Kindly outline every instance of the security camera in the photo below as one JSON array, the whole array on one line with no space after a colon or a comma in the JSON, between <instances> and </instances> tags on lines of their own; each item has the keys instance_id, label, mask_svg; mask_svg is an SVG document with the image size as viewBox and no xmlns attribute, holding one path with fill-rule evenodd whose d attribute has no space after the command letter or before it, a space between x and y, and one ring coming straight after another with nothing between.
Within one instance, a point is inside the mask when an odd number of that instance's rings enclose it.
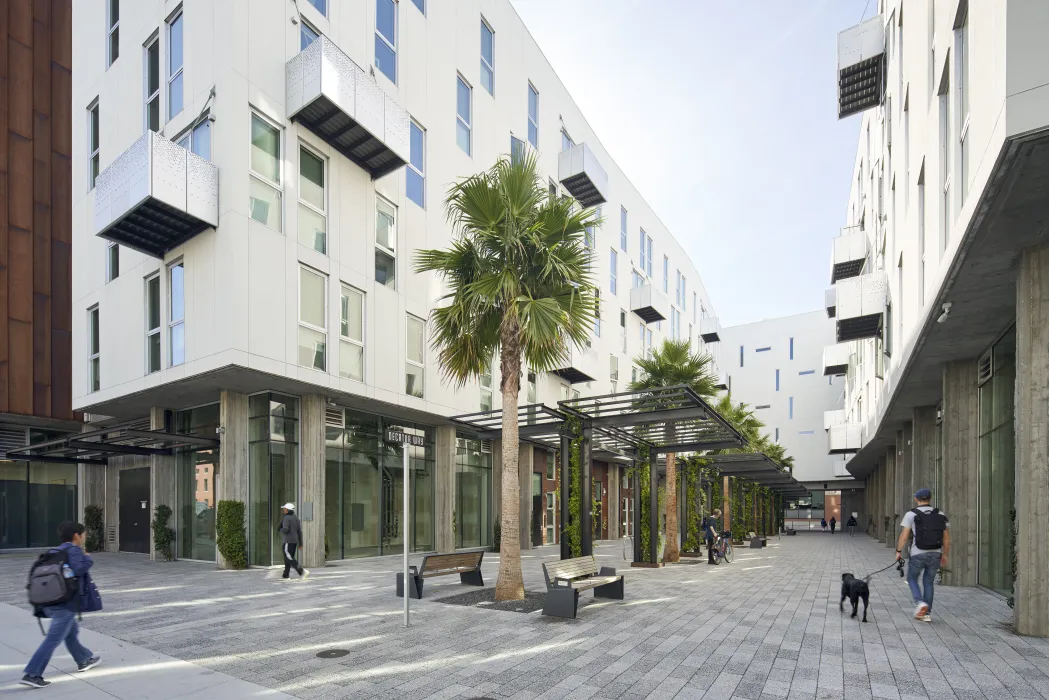
<instances>
[{"instance_id":1,"label":"security camera","mask_svg":"<svg viewBox=\"0 0 1049 700\"><path fill-rule=\"evenodd\" d=\"M944 302L942 305L942 312L937 319L937 323L944 323L947 319L950 311L952 307L952 302Z\"/></svg>"}]
</instances>

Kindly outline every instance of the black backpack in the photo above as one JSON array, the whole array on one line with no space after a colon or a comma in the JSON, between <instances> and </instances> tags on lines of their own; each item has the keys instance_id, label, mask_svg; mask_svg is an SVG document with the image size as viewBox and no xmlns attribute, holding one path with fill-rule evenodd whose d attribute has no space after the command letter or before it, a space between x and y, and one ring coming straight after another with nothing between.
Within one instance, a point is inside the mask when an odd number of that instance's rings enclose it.
<instances>
[{"instance_id":1,"label":"black backpack","mask_svg":"<svg viewBox=\"0 0 1049 700\"><path fill-rule=\"evenodd\" d=\"M942 548L943 534L946 528L948 520L936 507L929 513L921 511L918 507L911 510L914 515L914 544L918 549L927 550L935 550Z\"/></svg>"},{"instance_id":2,"label":"black backpack","mask_svg":"<svg viewBox=\"0 0 1049 700\"><path fill-rule=\"evenodd\" d=\"M29 603L37 608L47 606L60 605L74 599L79 594L79 584L76 576L69 565L68 550L54 549L40 555L31 567L26 588Z\"/></svg>"}]
</instances>

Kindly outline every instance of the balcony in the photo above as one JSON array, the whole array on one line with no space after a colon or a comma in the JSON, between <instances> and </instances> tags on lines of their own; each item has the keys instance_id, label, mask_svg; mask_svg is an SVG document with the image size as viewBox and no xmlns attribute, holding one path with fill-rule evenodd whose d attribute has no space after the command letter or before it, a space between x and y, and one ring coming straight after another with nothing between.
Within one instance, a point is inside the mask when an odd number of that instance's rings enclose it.
<instances>
[{"instance_id":1,"label":"balcony","mask_svg":"<svg viewBox=\"0 0 1049 700\"><path fill-rule=\"evenodd\" d=\"M321 36L286 64L286 87L289 119L297 121L370 174L373 180L382 177L405 165L410 156L409 114L398 103L381 89L368 74L337 47L329 38Z\"/></svg>"},{"instance_id":2,"label":"balcony","mask_svg":"<svg viewBox=\"0 0 1049 700\"><path fill-rule=\"evenodd\" d=\"M861 423L840 423L829 426L828 432L828 454L852 454L858 452L861 446Z\"/></svg>"},{"instance_id":3,"label":"balcony","mask_svg":"<svg viewBox=\"0 0 1049 700\"><path fill-rule=\"evenodd\" d=\"M558 161L559 181L583 207L588 208L600 205L607 201L608 181L606 173L585 143L580 143L559 154Z\"/></svg>"},{"instance_id":4,"label":"balcony","mask_svg":"<svg viewBox=\"0 0 1049 700\"><path fill-rule=\"evenodd\" d=\"M147 131L97 177L94 193L95 232L98 236L154 257L163 258L164 254L206 229L218 225L218 170L213 164L151 131Z\"/></svg>"},{"instance_id":5,"label":"balcony","mask_svg":"<svg viewBox=\"0 0 1049 700\"><path fill-rule=\"evenodd\" d=\"M647 323L664 320L669 317L669 306L666 297L651 284L645 284L630 290L630 309Z\"/></svg>"},{"instance_id":6,"label":"balcony","mask_svg":"<svg viewBox=\"0 0 1049 700\"><path fill-rule=\"evenodd\" d=\"M824 429L828 432L833 426L842 425L846 423L846 413L844 409L837 409L824 412Z\"/></svg>"},{"instance_id":7,"label":"balcony","mask_svg":"<svg viewBox=\"0 0 1049 700\"><path fill-rule=\"evenodd\" d=\"M823 360L824 376L839 376L847 373L852 351L850 344L840 343L825 347L823 351Z\"/></svg>"},{"instance_id":8,"label":"balcony","mask_svg":"<svg viewBox=\"0 0 1049 700\"><path fill-rule=\"evenodd\" d=\"M578 348L574 344L570 344L567 358L560 367L553 370L554 373L566 380L571 384L594 381L598 375L598 359L597 352L591 347Z\"/></svg>"},{"instance_id":9,"label":"balcony","mask_svg":"<svg viewBox=\"0 0 1049 700\"><path fill-rule=\"evenodd\" d=\"M883 17L878 15L838 34L839 114L840 119L880 104L883 97L885 78L885 30Z\"/></svg>"},{"instance_id":10,"label":"balcony","mask_svg":"<svg viewBox=\"0 0 1049 700\"><path fill-rule=\"evenodd\" d=\"M699 333L703 341L707 343L720 342L719 334L721 329L720 323L718 317L702 317L700 321Z\"/></svg>"},{"instance_id":11,"label":"balcony","mask_svg":"<svg viewBox=\"0 0 1049 700\"><path fill-rule=\"evenodd\" d=\"M837 304L836 308L837 342L841 343L847 341L880 336L887 305L887 280L883 271L842 280L837 285Z\"/></svg>"},{"instance_id":12,"label":"balcony","mask_svg":"<svg viewBox=\"0 0 1049 700\"><path fill-rule=\"evenodd\" d=\"M836 286L825 290L825 306L828 318L834 318L836 314Z\"/></svg>"},{"instance_id":13,"label":"balcony","mask_svg":"<svg viewBox=\"0 0 1049 700\"><path fill-rule=\"evenodd\" d=\"M831 272L831 285L835 284L840 280L855 277L861 274L868 254L868 240L865 232L857 226L843 228L841 234L833 240Z\"/></svg>"},{"instance_id":14,"label":"balcony","mask_svg":"<svg viewBox=\"0 0 1049 700\"><path fill-rule=\"evenodd\" d=\"M718 370L715 374L715 381L714 388L721 391L726 391L730 390L731 382L730 378L727 372Z\"/></svg>"}]
</instances>

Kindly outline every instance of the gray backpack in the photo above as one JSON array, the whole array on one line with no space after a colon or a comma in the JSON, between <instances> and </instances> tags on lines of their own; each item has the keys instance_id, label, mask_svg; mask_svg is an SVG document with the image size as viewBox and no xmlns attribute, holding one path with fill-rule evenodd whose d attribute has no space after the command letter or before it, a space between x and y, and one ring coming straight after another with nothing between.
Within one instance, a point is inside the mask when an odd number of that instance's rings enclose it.
<instances>
[{"instance_id":1,"label":"gray backpack","mask_svg":"<svg viewBox=\"0 0 1049 700\"><path fill-rule=\"evenodd\" d=\"M36 608L64 604L78 595L78 579L69 565L68 550L54 549L40 555L30 569L27 586L28 602Z\"/></svg>"}]
</instances>

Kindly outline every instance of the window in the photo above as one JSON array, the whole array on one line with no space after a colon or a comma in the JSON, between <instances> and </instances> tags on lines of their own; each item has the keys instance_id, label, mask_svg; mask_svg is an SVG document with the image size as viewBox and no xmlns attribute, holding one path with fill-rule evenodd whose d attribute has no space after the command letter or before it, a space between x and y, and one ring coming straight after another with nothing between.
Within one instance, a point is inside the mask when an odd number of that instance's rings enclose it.
<instances>
[{"instance_id":1,"label":"window","mask_svg":"<svg viewBox=\"0 0 1049 700\"><path fill-rule=\"evenodd\" d=\"M315 30L307 23L304 21L300 21L300 51L305 49L316 40L319 38L319 33Z\"/></svg>"},{"instance_id":2,"label":"window","mask_svg":"<svg viewBox=\"0 0 1049 700\"><path fill-rule=\"evenodd\" d=\"M778 442L779 440L779 428L775 428L775 441Z\"/></svg>"},{"instance_id":3,"label":"window","mask_svg":"<svg viewBox=\"0 0 1049 700\"><path fill-rule=\"evenodd\" d=\"M652 354L653 336L652 330L650 328L646 328L646 337L645 341L646 349L646 353L649 358Z\"/></svg>"},{"instance_id":4,"label":"window","mask_svg":"<svg viewBox=\"0 0 1049 700\"><path fill-rule=\"evenodd\" d=\"M799 376L813 375L815 374L815 370L806 370L802 371L799 371Z\"/></svg>"},{"instance_id":5,"label":"window","mask_svg":"<svg viewBox=\"0 0 1049 700\"><path fill-rule=\"evenodd\" d=\"M481 57L480 66L481 84L490 94L494 95L494 32L485 20L481 18Z\"/></svg>"},{"instance_id":6,"label":"window","mask_svg":"<svg viewBox=\"0 0 1049 700\"><path fill-rule=\"evenodd\" d=\"M183 108L183 71L184 63L183 40L183 14L180 10L168 23L168 119L172 118L181 112Z\"/></svg>"},{"instance_id":7,"label":"window","mask_svg":"<svg viewBox=\"0 0 1049 700\"><path fill-rule=\"evenodd\" d=\"M154 36L145 48L144 74L145 96L145 128L155 132L159 132L161 115L160 110L160 87L159 82L160 64L160 49L159 36Z\"/></svg>"},{"instance_id":8,"label":"window","mask_svg":"<svg viewBox=\"0 0 1049 700\"><path fill-rule=\"evenodd\" d=\"M322 371L326 371L326 352L327 286L327 278L320 273L305 267L300 267L299 321L298 336L298 365Z\"/></svg>"},{"instance_id":9,"label":"window","mask_svg":"<svg viewBox=\"0 0 1049 700\"><path fill-rule=\"evenodd\" d=\"M325 180L325 161L312 151L300 145L299 160L299 195L298 218L298 237L299 243L326 255L326 203Z\"/></svg>"},{"instance_id":10,"label":"window","mask_svg":"<svg viewBox=\"0 0 1049 700\"><path fill-rule=\"evenodd\" d=\"M609 355L610 360L609 369L609 378L611 382L617 382L619 377L618 356L614 354Z\"/></svg>"},{"instance_id":11,"label":"window","mask_svg":"<svg viewBox=\"0 0 1049 700\"><path fill-rule=\"evenodd\" d=\"M950 156L951 149L950 142L951 119L950 114L950 97L949 90L945 89L940 96L940 142L941 164L941 194L940 249L941 257L947 246L949 240L951 171Z\"/></svg>"},{"instance_id":12,"label":"window","mask_svg":"<svg viewBox=\"0 0 1049 700\"><path fill-rule=\"evenodd\" d=\"M119 276L119 245L114 242L109 242L107 246L106 255L106 279L107 283L115 279Z\"/></svg>"},{"instance_id":13,"label":"window","mask_svg":"<svg viewBox=\"0 0 1049 700\"><path fill-rule=\"evenodd\" d=\"M425 130L413 119L410 123L410 158L406 172L406 197L421 207L425 207Z\"/></svg>"},{"instance_id":14,"label":"window","mask_svg":"<svg viewBox=\"0 0 1049 700\"><path fill-rule=\"evenodd\" d=\"M326 16L327 0L308 0L310 4L316 8L320 13L322 15Z\"/></svg>"},{"instance_id":15,"label":"window","mask_svg":"<svg viewBox=\"0 0 1049 700\"><path fill-rule=\"evenodd\" d=\"M203 482L203 491L207 492L208 490L208 479L204 477Z\"/></svg>"},{"instance_id":16,"label":"window","mask_svg":"<svg viewBox=\"0 0 1049 700\"><path fill-rule=\"evenodd\" d=\"M396 207L386 200L377 197L376 204L375 237L376 241L375 264L375 278L377 282L396 290L396 246L397 240L396 217Z\"/></svg>"},{"instance_id":17,"label":"window","mask_svg":"<svg viewBox=\"0 0 1049 700\"><path fill-rule=\"evenodd\" d=\"M620 247L623 251L627 251L627 229L628 217L627 210L621 206L621 226Z\"/></svg>"},{"instance_id":18,"label":"window","mask_svg":"<svg viewBox=\"0 0 1049 700\"><path fill-rule=\"evenodd\" d=\"M687 312L687 280L683 274L680 278L680 304L683 311Z\"/></svg>"},{"instance_id":19,"label":"window","mask_svg":"<svg viewBox=\"0 0 1049 700\"><path fill-rule=\"evenodd\" d=\"M671 339L677 340L677 311L675 308L671 308L670 312L671 316L670 319L671 323L670 336Z\"/></svg>"},{"instance_id":20,"label":"window","mask_svg":"<svg viewBox=\"0 0 1049 700\"><path fill-rule=\"evenodd\" d=\"M461 150L469 156L472 152L471 120L472 116L472 88L458 75L457 82L457 112L456 139Z\"/></svg>"},{"instance_id":21,"label":"window","mask_svg":"<svg viewBox=\"0 0 1049 700\"><path fill-rule=\"evenodd\" d=\"M683 289L683 279L680 270L676 270L675 287L675 301L679 306L682 305Z\"/></svg>"},{"instance_id":22,"label":"window","mask_svg":"<svg viewBox=\"0 0 1049 700\"><path fill-rule=\"evenodd\" d=\"M642 274L637 271L632 269L631 276L631 288L635 289L640 287L644 285L644 279L642 276Z\"/></svg>"},{"instance_id":23,"label":"window","mask_svg":"<svg viewBox=\"0 0 1049 700\"><path fill-rule=\"evenodd\" d=\"M647 237L647 267L646 271L647 275L651 278L652 274L653 256L653 242L651 237Z\"/></svg>"},{"instance_id":24,"label":"window","mask_svg":"<svg viewBox=\"0 0 1049 700\"><path fill-rule=\"evenodd\" d=\"M96 306L88 310L88 345L89 349L88 368L88 392L97 392L100 388L100 338L99 307Z\"/></svg>"},{"instance_id":25,"label":"window","mask_svg":"<svg viewBox=\"0 0 1049 700\"><path fill-rule=\"evenodd\" d=\"M669 264L668 257L664 255L663 262L663 292L668 294L669 290Z\"/></svg>"},{"instance_id":26,"label":"window","mask_svg":"<svg viewBox=\"0 0 1049 700\"><path fill-rule=\"evenodd\" d=\"M193 153L205 159L210 161L211 150L210 127L210 119L205 118L183 134L183 135L175 141L180 146Z\"/></svg>"},{"instance_id":27,"label":"window","mask_svg":"<svg viewBox=\"0 0 1049 700\"><path fill-rule=\"evenodd\" d=\"M902 332L903 328L903 319L905 311L904 294L904 260L902 252L898 260L897 273L898 280L897 283L898 296L897 331L897 337L903 338Z\"/></svg>"},{"instance_id":28,"label":"window","mask_svg":"<svg viewBox=\"0 0 1049 700\"><path fill-rule=\"evenodd\" d=\"M253 112L251 116L251 142L249 192L249 213L252 219L278 232L282 231L281 155L280 150L280 133L277 128Z\"/></svg>"},{"instance_id":29,"label":"window","mask_svg":"<svg viewBox=\"0 0 1049 700\"><path fill-rule=\"evenodd\" d=\"M564 128L561 132L562 140L562 152L570 150L575 144Z\"/></svg>"},{"instance_id":30,"label":"window","mask_svg":"<svg viewBox=\"0 0 1049 700\"><path fill-rule=\"evenodd\" d=\"M377 68L390 80L395 83L397 82L396 62L396 20L397 4L396 0L376 0L375 62Z\"/></svg>"},{"instance_id":31,"label":"window","mask_svg":"<svg viewBox=\"0 0 1049 700\"><path fill-rule=\"evenodd\" d=\"M528 88L528 140L533 147L537 148L538 134L538 92L530 82Z\"/></svg>"},{"instance_id":32,"label":"window","mask_svg":"<svg viewBox=\"0 0 1049 700\"><path fill-rule=\"evenodd\" d=\"M89 172L88 176L89 186L89 190L93 189L99 173L99 109L98 98L88 107L89 125L88 141L89 159Z\"/></svg>"},{"instance_id":33,"label":"window","mask_svg":"<svg viewBox=\"0 0 1049 700\"><path fill-rule=\"evenodd\" d=\"M756 353L764 352L767 352L771 350L771 346L767 346L763 347L757 348L755 350Z\"/></svg>"},{"instance_id":34,"label":"window","mask_svg":"<svg viewBox=\"0 0 1049 700\"><path fill-rule=\"evenodd\" d=\"M739 366L742 367L744 366L744 346L740 346L740 350L739 355L740 361Z\"/></svg>"},{"instance_id":35,"label":"window","mask_svg":"<svg viewBox=\"0 0 1049 700\"><path fill-rule=\"evenodd\" d=\"M646 268L646 234L643 228L639 230L640 267L643 272Z\"/></svg>"},{"instance_id":36,"label":"window","mask_svg":"<svg viewBox=\"0 0 1049 700\"><path fill-rule=\"evenodd\" d=\"M794 338L790 336L789 341L789 359L792 360L794 359Z\"/></svg>"},{"instance_id":37,"label":"window","mask_svg":"<svg viewBox=\"0 0 1049 700\"><path fill-rule=\"evenodd\" d=\"M554 179L550 178L548 182L548 192L551 199L556 198L557 196L557 185Z\"/></svg>"},{"instance_id":38,"label":"window","mask_svg":"<svg viewBox=\"0 0 1049 700\"><path fill-rule=\"evenodd\" d=\"M493 378L492 365L490 362L486 368L481 372L479 380L480 386L480 411L491 411L493 408Z\"/></svg>"},{"instance_id":39,"label":"window","mask_svg":"<svg viewBox=\"0 0 1049 700\"><path fill-rule=\"evenodd\" d=\"M421 13L422 12L425 16L426 10L425 0L412 0L413 3L418 9Z\"/></svg>"},{"instance_id":40,"label":"window","mask_svg":"<svg viewBox=\"0 0 1049 700\"><path fill-rule=\"evenodd\" d=\"M107 68L115 62L119 56L119 0L107 0L107 63Z\"/></svg>"},{"instance_id":41,"label":"window","mask_svg":"<svg viewBox=\"0 0 1049 700\"><path fill-rule=\"evenodd\" d=\"M698 294L694 290L693 295L693 323L698 323Z\"/></svg>"},{"instance_id":42,"label":"window","mask_svg":"<svg viewBox=\"0 0 1049 700\"><path fill-rule=\"evenodd\" d=\"M535 372L530 369L527 373L527 387L526 400L529 405L538 403L537 392L537 377Z\"/></svg>"},{"instance_id":43,"label":"window","mask_svg":"<svg viewBox=\"0 0 1049 700\"><path fill-rule=\"evenodd\" d=\"M418 398L424 398L424 381L425 321L408 314L407 319L406 381L405 391L408 395Z\"/></svg>"},{"instance_id":44,"label":"window","mask_svg":"<svg viewBox=\"0 0 1049 700\"><path fill-rule=\"evenodd\" d=\"M525 151L524 141L517 138L511 133L511 147L510 151L511 157L511 161L514 165L520 162L524 159Z\"/></svg>"},{"instance_id":45,"label":"window","mask_svg":"<svg viewBox=\"0 0 1049 700\"><path fill-rule=\"evenodd\" d=\"M627 347L626 314L625 310L621 309L620 314L620 324L621 330L620 334L622 351L625 355L628 351Z\"/></svg>"},{"instance_id":46,"label":"window","mask_svg":"<svg viewBox=\"0 0 1049 700\"><path fill-rule=\"evenodd\" d=\"M780 388L780 370L776 368L775 373L775 391L779 392Z\"/></svg>"},{"instance_id":47,"label":"window","mask_svg":"<svg viewBox=\"0 0 1049 700\"><path fill-rule=\"evenodd\" d=\"M962 0L966 3L962 10L961 26L956 30L956 88L958 104L958 119L959 139L957 160L959 197L958 206L962 205L967 194L968 184L968 156L969 146L968 131L970 118L968 80L969 82L967 7L967 0Z\"/></svg>"},{"instance_id":48,"label":"window","mask_svg":"<svg viewBox=\"0 0 1049 700\"><path fill-rule=\"evenodd\" d=\"M181 261L169 267L169 283L170 305L169 312L170 366L182 365L185 361L185 300L184 277L184 265Z\"/></svg>"},{"instance_id":49,"label":"window","mask_svg":"<svg viewBox=\"0 0 1049 700\"><path fill-rule=\"evenodd\" d=\"M788 402L788 418L792 420L793 418L793 409L794 405L793 401L793 397L791 395Z\"/></svg>"},{"instance_id":50,"label":"window","mask_svg":"<svg viewBox=\"0 0 1049 700\"><path fill-rule=\"evenodd\" d=\"M146 280L145 286L146 298L146 374L152 373L161 370L161 317L160 280L159 274L155 274Z\"/></svg>"},{"instance_id":51,"label":"window","mask_svg":"<svg viewBox=\"0 0 1049 700\"><path fill-rule=\"evenodd\" d=\"M596 240L595 236L594 225L589 225L585 227L585 244L588 250L593 250L596 246ZM596 210L594 216L589 220L594 221L600 221L602 218L602 209L599 205Z\"/></svg>"},{"instance_id":52,"label":"window","mask_svg":"<svg viewBox=\"0 0 1049 700\"><path fill-rule=\"evenodd\" d=\"M918 281L918 288L920 304L924 305L926 255L925 254L925 237L926 233L925 220L925 170L923 162L919 172L917 185L918 253L919 258Z\"/></svg>"},{"instance_id":53,"label":"window","mask_svg":"<svg viewBox=\"0 0 1049 700\"><path fill-rule=\"evenodd\" d=\"M595 299L594 332L595 337L600 338L601 334L601 303L600 288L594 288Z\"/></svg>"},{"instance_id":54,"label":"window","mask_svg":"<svg viewBox=\"0 0 1049 700\"><path fill-rule=\"evenodd\" d=\"M613 295L617 294L617 260L618 256L616 251L613 247L610 251L610 290Z\"/></svg>"},{"instance_id":55,"label":"window","mask_svg":"<svg viewBox=\"0 0 1049 700\"><path fill-rule=\"evenodd\" d=\"M364 382L364 294L350 287L343 286L341 290L340 309L340 347L339 372L342 377Z\"/></svg>"}]
</instances>

